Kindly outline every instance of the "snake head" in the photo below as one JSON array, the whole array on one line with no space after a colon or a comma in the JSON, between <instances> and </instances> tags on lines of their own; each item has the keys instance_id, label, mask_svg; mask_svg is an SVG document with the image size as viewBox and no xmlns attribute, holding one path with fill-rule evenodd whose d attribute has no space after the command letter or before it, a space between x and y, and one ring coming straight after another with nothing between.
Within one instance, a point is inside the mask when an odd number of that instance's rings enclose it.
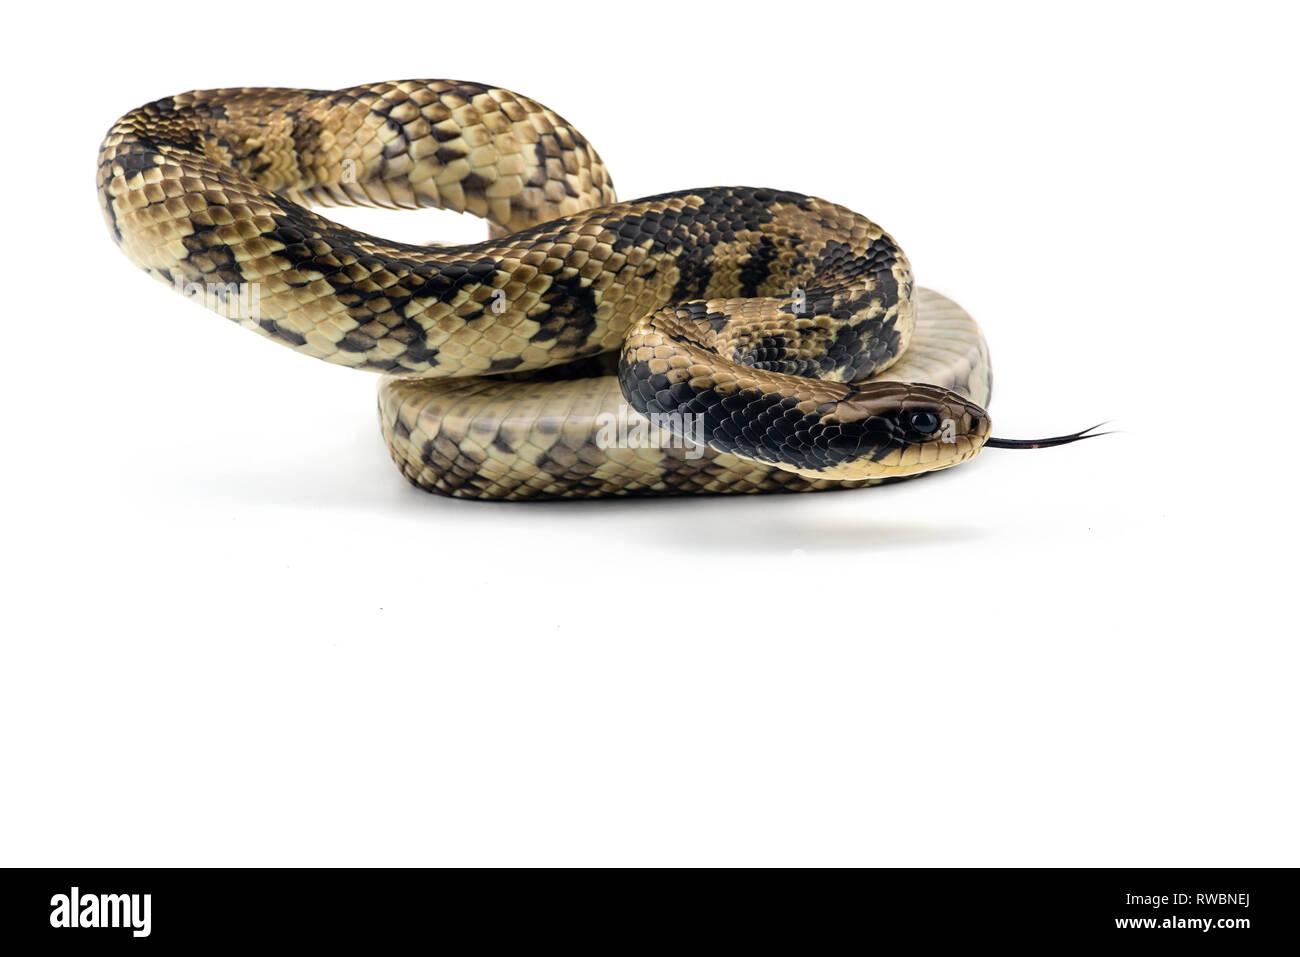
<instances>
[{"instance_id":1,"label":"snake head","mask_svg":"<svg viewBox=\"0 0 1300 957\"><path fill-rule=\"evenodd\" d=\"M891 382L873 382L854 387L823 416L824 429L821 440L827 445L825 458L834 463L817 470L799 470L805 476L839 480L893 478L952 467L975 457L989 438L991 422L984 409L954 392L933 385Z\"/></svg>"}]
</instances>

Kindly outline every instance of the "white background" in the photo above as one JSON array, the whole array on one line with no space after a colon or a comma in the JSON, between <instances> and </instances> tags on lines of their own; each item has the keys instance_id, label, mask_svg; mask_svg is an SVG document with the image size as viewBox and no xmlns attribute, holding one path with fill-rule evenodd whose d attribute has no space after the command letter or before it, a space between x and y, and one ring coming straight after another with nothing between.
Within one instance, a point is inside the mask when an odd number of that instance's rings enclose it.
<instances>
[{"instance_id":1,"label":"white background","mask_svg":"<svg viewBox=\"0 0 1300 957\"><path fill-rule=\"evenodd\" d=\"M422 864L1294 865L1298 863L1295 440L1297 201L1295 19L1280 6L1003 6L886 4L504 4L247 4L14 8L6 16L3 242L3 643L0 652L0 863L41 865ZM113 119L142 102L193 88L251 85L334 87L387 79L442 76L491 82L534 96L574 122L605 157L623 199L692 185L767 185L821 195L872 216L908 250L919 280L957 299L983 323L994 353L994 430L1009 437L1056 434L1112 417L1126 433L1040 453L991 451L966 466L901 486L822 496L518 505L449 501L410 488L389 461L376 426L373 378L276 348L148 280L113 247L94 198L95 150ZM437 213L349 213L347 223L406 240L480 237L484 227Z\"/></svg>"}]
</instances>

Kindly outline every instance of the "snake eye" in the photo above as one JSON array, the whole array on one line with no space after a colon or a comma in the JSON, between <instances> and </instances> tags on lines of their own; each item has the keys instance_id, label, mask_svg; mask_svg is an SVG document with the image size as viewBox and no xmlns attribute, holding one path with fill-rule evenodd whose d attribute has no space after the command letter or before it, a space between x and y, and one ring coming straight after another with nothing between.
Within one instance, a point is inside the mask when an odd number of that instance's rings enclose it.
<instances>
[{"instance_id":1,"label":"snake eye","mask_svg":"<svg viewBox=\"0 0 1300 957\"><path fill-rule=\"evenodd\" d=\"M928 435L938 430L940 423L938 417L934 414L930 412L919 412L912 415L910 421L911 427L917 432L923 435Z\"/></svg>"}]
</instances>

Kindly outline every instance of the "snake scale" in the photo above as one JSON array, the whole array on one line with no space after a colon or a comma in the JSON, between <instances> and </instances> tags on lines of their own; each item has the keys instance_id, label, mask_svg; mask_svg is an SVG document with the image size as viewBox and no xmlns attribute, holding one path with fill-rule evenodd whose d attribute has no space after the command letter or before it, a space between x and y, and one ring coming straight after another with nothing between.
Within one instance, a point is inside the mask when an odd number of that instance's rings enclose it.
<instances>
[{"instance_id":1,"label":"snake scale","mask_svg":"<svg viewBox=\"0 0 1300 957\"><path fill-rule=\"evenodd\" d=\"M380 373L379 406L383 434L402 474L422 489L458 497L516 499L811 490L860 486L960 464L997 440L990 439L988 351L977 326L956 303L915 285L908 260L891 237L867 218L824 200L774 189L726 187L687 190L620 203L599 155L573 126L539 103L501 88L452 80L407 80L330 91L260 88L197 91L158 100L123 115L105 136L99 155L98 190L105 221L124 254L148 273L266 337L325 361ZM308 206L444 207L488 220L487 241L453 246L403 244L351 230L310 210Z\"/></svg>"}]
</instances>

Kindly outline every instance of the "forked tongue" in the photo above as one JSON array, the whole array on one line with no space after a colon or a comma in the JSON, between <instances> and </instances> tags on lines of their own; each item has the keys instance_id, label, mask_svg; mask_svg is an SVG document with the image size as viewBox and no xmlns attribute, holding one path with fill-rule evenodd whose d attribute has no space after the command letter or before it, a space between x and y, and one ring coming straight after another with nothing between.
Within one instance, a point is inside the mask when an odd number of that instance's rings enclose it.
<instances>
[{"instance_id":1,"label":"forked tongue","mask_svg":"<svg viewBox=\"0 0 1300 957\"><path fill-rule=\"evenodd\" d=\"M990 448L1019 449L1034 449L1051 447L1067 444L1084 439L1097 437L1103 435L1112 434L1112 432L1096 432L1095 430L1110 423L1103 422L1078 432L1062 436L1034 439L1007 439L992 437L985 442L985 447Z\"/></svg>"}]
</instances>

